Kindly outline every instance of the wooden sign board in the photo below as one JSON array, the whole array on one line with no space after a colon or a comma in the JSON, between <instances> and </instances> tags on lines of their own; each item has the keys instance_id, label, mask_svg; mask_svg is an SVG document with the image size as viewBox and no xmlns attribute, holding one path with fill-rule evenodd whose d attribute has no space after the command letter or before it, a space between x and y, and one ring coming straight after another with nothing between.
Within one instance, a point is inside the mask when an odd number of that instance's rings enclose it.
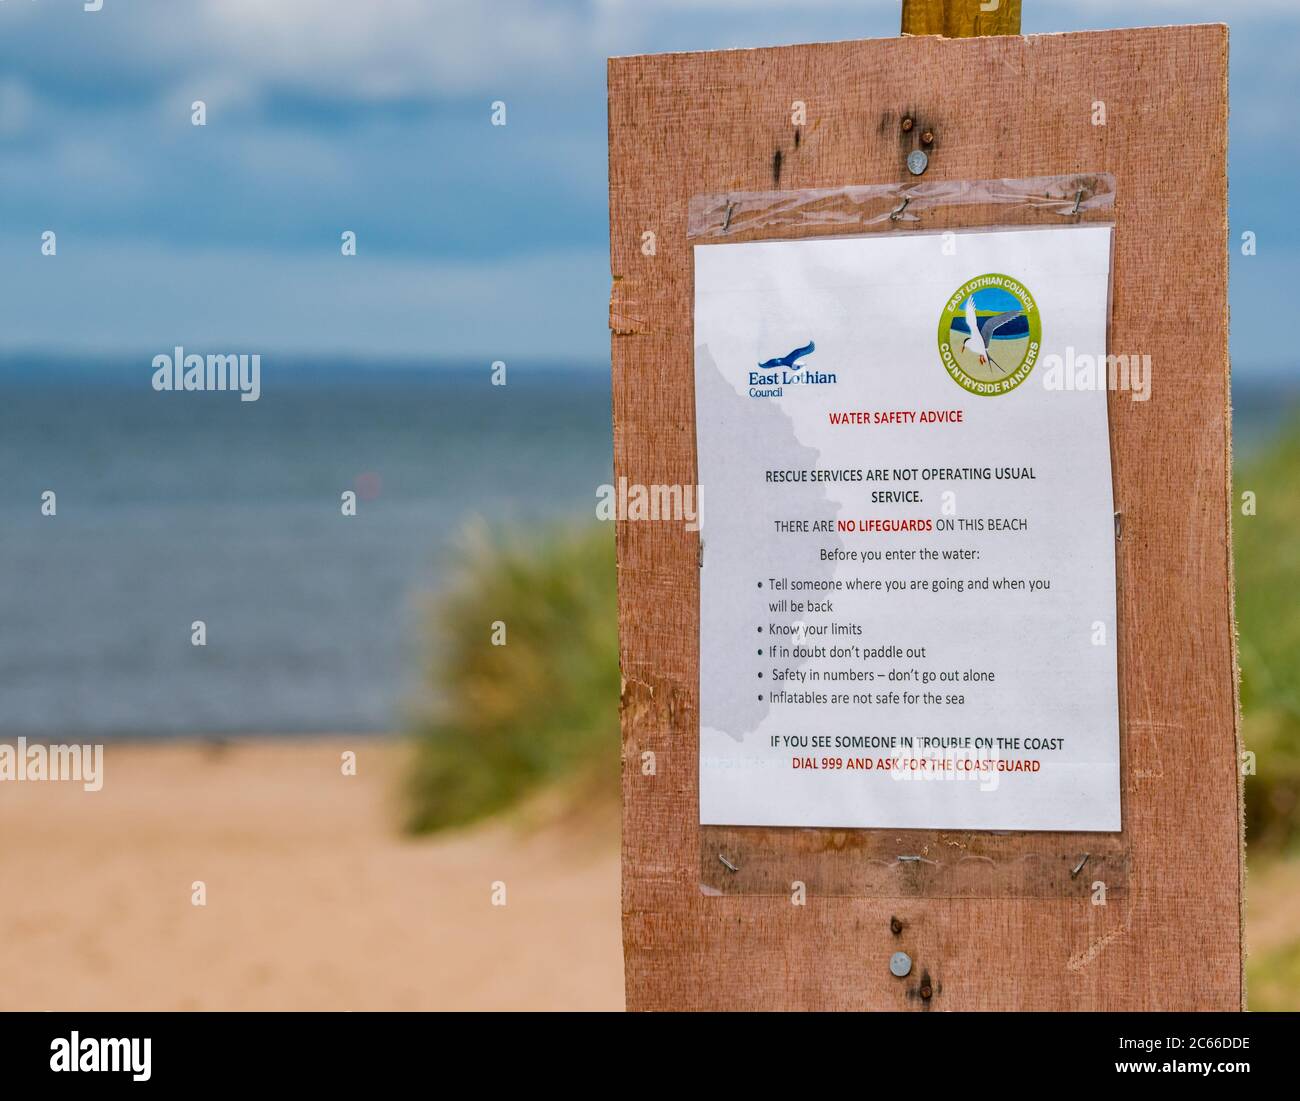
<instances>
[{"instance_id":1,"label":"wooden sign board","mask_svg":"<svg viewBox=\"0 0 1300 1101\"><path fill-rule=\"evenodd\" d=\"M1117 556L1122 834L1100 835L707 827L698 825L699 537L680 523L620 520L617 529L623 706L623 913L627 1000L630 1009L1215 1010L1242 1008L1242 857L1231 567L1226 279L1226 28L1219 25L954 41L927 37L615 59L608 63L615 475L635 484L696 484L692 253L686 225L692 195L912 182L905 158L928 135L925 181L1019 179L1077 173L1109 174L1115 184L1110 350L1151 354L1151 400L1109 402ZM891 853L960 851L1000 869L974 890L881 863ZM890 974L889 958L901 949L915 962L904 980ZM1113 888L1098 906L1086 886L1100 875ZM791 905L790 879L807 882L807 904ZM795 102L807 105L803 125L792 124ZM711 857L729 851L734 870ZM856 879L844 869L876 868Z\"/></svg>"}]
</instances>

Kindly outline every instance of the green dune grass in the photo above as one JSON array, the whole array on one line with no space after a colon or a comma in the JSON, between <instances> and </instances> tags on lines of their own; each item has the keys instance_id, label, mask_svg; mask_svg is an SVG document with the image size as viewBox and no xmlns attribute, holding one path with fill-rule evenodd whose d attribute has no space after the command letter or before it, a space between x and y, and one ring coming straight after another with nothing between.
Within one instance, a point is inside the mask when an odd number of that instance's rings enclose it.
<instances>
[{"instance_id":1,"label":"green dune grass","mask_svg":"<svg viewBox=\"0 0 1300 1101\"><path fill-rule=\"evenodd\" d=\"M573 800L617 800L619 758L619 682L613 525L590 526L511 534L475 529L466 539L452 580L426 616L430 643L426 674L435 704L418 712L412 722L417 749L408 784L407 827L416 833L463 825L505 809L546 786L563 784ZM495 623L504 625L505 645L493 645Z\"/></svg>"},{"instance_id":2,"label":"green dune grass","mask_svg":"<svg viewBox=\"0 0 1300 1101\"><path fill-rule=\"evenodd\" d=\"M1254 755L1255 775L1246 777L1248 844L1273 849L1294 847L1300 839L1297 811L1300 807L1300 477L1300 423L1298 419L1277 437L1270 447L1235 473L1234 540L1244 743ZM1243 493L1254 493L1254 515L1243 515Z\"/></svg>"},{"instance_id":3,"label":"green dune grass","mask_svg":"<svg viewBox=\"0 0 1300 1101\"><path fill-rule=\"evenodd\" d=\"M1278 930L1300 929L1300 880L1292 873L1300 841L1300 629L1300 418L1257 455L1235 471L1233 523L1244 745L1253 755L1254 774L1245 778L1248 861L1247 900L1251 916L1248 926L1247 986L1250 1008L1257 1010L1300 1010L1300 933L1289 936ZM1254 515L1243 515L1243 493L1254 493Z\"/></svg>"}]
</instances>

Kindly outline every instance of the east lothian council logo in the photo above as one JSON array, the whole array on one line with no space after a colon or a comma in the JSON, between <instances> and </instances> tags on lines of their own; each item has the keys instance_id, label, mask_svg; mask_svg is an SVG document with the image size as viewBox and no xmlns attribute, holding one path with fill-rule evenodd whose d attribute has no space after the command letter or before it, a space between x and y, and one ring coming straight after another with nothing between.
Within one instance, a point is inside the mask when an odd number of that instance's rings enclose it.
<instances>
[{"instance_id":1,"label":"east lothian council logo","mask_svg":"<svg viewBox=\"0 0 1300 1101\"><path fill-rule=\"evenodd\" d=\"M938 340L940 357L951 378L966 390L977 395L994 396L1010 392L1029 376L1038 358L1041 345L1041 319L1033 297L1025 287L1009 276L993 273L974 277L962 285L947 302L939 321Z\"/></svg>"},{"instance_id":2,"label":"east lothian council logo","mask_svg":"<svg viewBox=\"0 0 1300 1101\"><path fill-rule=\"evenodd\" d=\"M815 371L801 361L815 351L815 343L811 340L806 344L796 348L783 355L771 358L759 363L756 369L749 371L749 397L780 397L784 395L784 387L832 384L837 381L835 373Z\"/></svg>"}]
</instances>

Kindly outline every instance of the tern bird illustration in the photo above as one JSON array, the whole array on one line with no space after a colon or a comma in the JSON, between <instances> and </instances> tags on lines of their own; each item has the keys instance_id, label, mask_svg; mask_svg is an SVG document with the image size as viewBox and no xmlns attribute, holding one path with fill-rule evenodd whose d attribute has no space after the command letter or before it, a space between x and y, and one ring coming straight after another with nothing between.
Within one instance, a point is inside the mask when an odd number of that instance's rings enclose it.
<instances>
[{"instance_id":1,"label":"tern bird illustration","mask_svg":"<svg viewBox=\"0 0 1300 1101\"><path fill-rule=\"evenodd\" d=\"M758 364L760 369L773 369L781 367L797 370L801 367L796 361L811 353L815 350L815 343L811 340L804 346L793 350L785 356L770 359Z\"/></svg>"},{"instance_id":2,"label":"tern bird illustration","mask_svg":"<svg viewBox=\"0 0 1300 1101\"><path fill-rule=\"evenodd\" d=\"M1005 374L1005 370L990 354L990 344L994 333L1012 320L1020 316L1023 311L1009 311L987 317L981 326L976 312L973 295L965 301L965 319L971 335L963 341L962 349L976 355L982 366L990 362Z\"/></svg>"}]
</instances>

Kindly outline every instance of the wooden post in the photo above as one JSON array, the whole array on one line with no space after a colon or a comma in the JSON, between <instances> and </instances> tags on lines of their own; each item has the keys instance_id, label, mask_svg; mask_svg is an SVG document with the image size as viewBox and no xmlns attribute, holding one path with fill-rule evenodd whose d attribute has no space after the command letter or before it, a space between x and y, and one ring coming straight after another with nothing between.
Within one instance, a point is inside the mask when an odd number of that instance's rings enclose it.
<instances>
[{"instance_id":1,"label":"wooden post","mask_svg":"<svg viewBox=\"0 0 1300 1101\"><path fill-rule=\"evenodd\" d=\"M686 224L692 196L910 183L906 161L920 134L931 137L924 184L1107 172L1115 182L1110 349L1152 357L1151 400L1109 402L1114 502L1123 524L1116 551L1122 835L992 834L975 831L736 829L738 881L756 869L807 870L745 893L726 893L707 880L722 873L698 815L700 538L681 524L617 521L623 756L623 925L629 1009L1218 1010L1243 1008L1240 784L1232 618L1227 341L1227 27L1167 27L1025 38L991 33L969 4L907 3L903 30L930 29L960 6L986 36L959 41L933 36L611 59L608 70L615 477L637 485L695 485L693 254ZM887 844L897 853L957 854L996 866L1039 866L1053 873L1033 889L927 895L897 869L884 889L850 892L818 889L822 867L872 865ZM1089 892L1097 845L1107 838L1111 888L1103 906ZM897 949L916 962L907 979L893 977L888 962ZM807 880L807 905L792 906L789 879ZM994 23L1012 31L1019 4L1007 4Z\"/></svg>"},{"instance_id":2,"label":"wooden post","mask_svg":"<svg viewBox=\"0 0 1300 1101\"><path fill-rule=\"evenodd\" d=\"M939 35L950 38L963 38L998 35L1020 35L1021 0L903 0L901 33L905 35Z\"/></svg>"}]
</instances>

